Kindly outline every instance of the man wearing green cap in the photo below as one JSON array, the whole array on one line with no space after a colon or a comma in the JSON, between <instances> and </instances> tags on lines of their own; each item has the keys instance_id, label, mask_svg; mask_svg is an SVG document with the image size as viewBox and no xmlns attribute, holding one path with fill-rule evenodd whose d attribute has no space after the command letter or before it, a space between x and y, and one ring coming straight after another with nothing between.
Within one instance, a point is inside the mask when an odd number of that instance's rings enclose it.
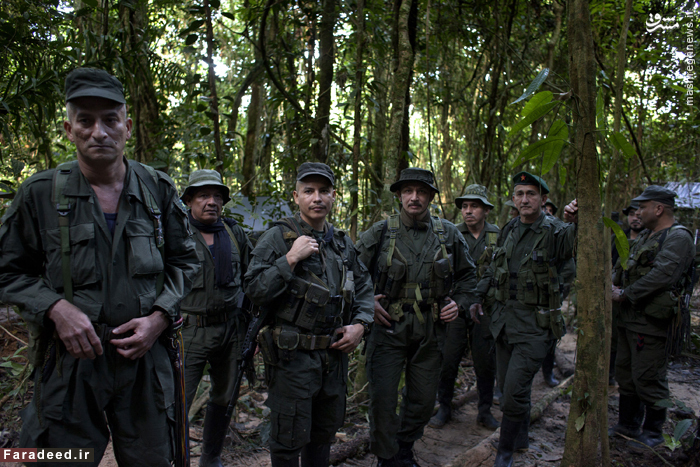
<instances>
[{"instance_id":1,"label":"man wearing green cap","mask_svg":"<svg viewBox=\"0 0 700 467\"><path fill-rule=\"evenodd\" d=\"M451 403L460 362L468 344L471 350L475 373L478 396L478 409L477 424L493 430L500 426L490 411L493 400L496 369L494 342L489 330L488 318L482 319L480 324L472 323L466 310L460 312L457 318L447 325L446 338L443 354L443 361L438 388L438 401L440 405L438 412L430 421L430 425L435 428L441 428L451 417ZM489 202L486 187L475 184L467 187L463 195L455 199L456 206L460 208L464 222L456 226L461 233L468 244L470 256L476 261L477 281L490 264L499 231L498 227L487 222L486 218L494 206Z\"/></svg>"},{"instance_id":2,"label":"man wearing green cap","mask_svg":"<svg viewBox=\"0 0 700 467\"><path fill-rule=\"evenodd\" d=\"M679 301L686 291L686 283L692 276L693 259L696 252L692 235L689 230L675 221L673 212L676 193L661 186L652 185L646 188L643 193L631 201L639 204L638 213L644 229L631 247L626 271L622 269L618 259L613 275L612 301L621 304L618 325L618 342L615 373L619 386L619 421L610 431L611 435L619 433L636 439L628 444L632 447L653 447L663 443L663 428L666 418L666 409L656 403L670 398L666 371L667 359L667 338L669 327L679 311Z\"/></svg>"},{"instance_id":3,"label":"man wearing green cap","mask_svg":"<svg viewBox=\"0 0 700 467\"><path fill-rule=\"evenodd\" d=\"M558 212L558 207L549 199L547 199L544 204L544 209L546 213L552 216L556 216L557 210Z\"/></svg>"},{"instance_id":4,"label":"man wearing green cap","mask_svg":"<svg viewBox=\"0 0 700 467\"><path fill-rule=\"evenodd\" d=\"M430 204L437 192L432 172L417 167L402 170L399 180L389 187L400 199L401 212L377 223L361 235L356 246L362 261L372 272L375 288L374 325L367 344L367 372L370 396L370 449L379 459L379 466L417 466L412 450L414 442L422 437L424 428L432 414L441 366L446 323L453 321L461 310L467 310L473 301L472 291L475 285L475 269L463 236L452 223L429 215ZM399 383L405 365L405 384L400 415L396 414Z\"/></svg>"},{"instance_id":5,"label":"man wearing green cap","mask_svg":"<svg viewBox=\"0 0 700 467\"><path fill-rule=\"evenodd\" d=\"M245 291L253 302L269 309L270 324L261 330L258 340L264 358L269 389L266 404L271 410L270 453L273 467L299 466L299 453L304 467L325 467L329 465L330 444L344 420L348 357L368 332L372 317L373 303L371 279L366 268L360 261L350 238L327 222L335 197L333 172L326 164L306 162L298 166L296 189L292 194L300 212L292 218L282 219L261 236L254 249L245 279Z\"/></svg>"},{"instance_id":6,"label":"man wearing green cap","mask_svg":"<svg viewBox=\"0 0 700 467\"><path fill-rule=\"evenodd\" d=\"M483 275L477 287L477 295L481 301L490 298L496 300L491 310L490 330L496 342L497 378L503 394L499 404L503 414L495 467L512 466L514 451L529 448L528 432L530 415L530 399L532 382L551 346L551 341L560 338L563 333L563 321L561 317L561 292L559 286L557 267L572 256L575 241L576 225L562 223L543 213L542 207L549 191L547 184L538 176L522 171L513 177L513 200L520 215L507 224L501 231L490 267ZM565 207L565 219L576 222L577 205L575 201ZM482 304L476 303L470 309L472 319L478 323L483 315Z\"/></svg>"},{"instance_id":7,"label":"man wearing green cap","mask_svg":"<svg viewBox=\"0 0 700 467\"><path fill-rule=\"evenodd\" d=\"M189 221L195 235L197 251L201 264L191 292L182 302L180 307L184 317L183 338L186 354L185 379L188 413L207 362L210 364L209 372L211 384L209 402L207 406L203 429L202 453L198 464L202 467L222 467L220 456L230 420L226 415L228 405L234 391L242 343L247 329L248 318L240 307L243 296L243 277L247 269L251 245L246 235L234 219L222 218L222 206L230 200L229 188L222 183L221 175L215 170L197 170L191 174L181 199L189 208Z\"/></svg>"},{"instance_id":8,"label":"man wearing green cap","mask_svg":"<svg viewBox=\"0 0 700 467\"><path fill-rule=\"evenodd\" d=\"M93 447L97 466L111 437L119 466L170 466L174 455L170 437L175 410L173 372L165 345L158 338L178 317L178 303L189 291L198 266L194 241L172 180L165 174L124 158L124 147L131 134L132 122L127 116L121 82L103 70L81 68L70 72L65 81L68 120L63 124L68 138L76 145L77 160L33 175L21 186L0 227L0 290L3 301L16 304L29 327L31 359L35 369L34 397L22 414L23 424L19 442L22 448Z\"/></svg>"},{"instance_id":9,"label":"man wearing green cap","mask_svg":"<svg viewBox=\"0 0 700 467\"><path fill-rule=\"evenodd\" d=\"M505 206L509 207L509 220L519 216L519 213L512 199L508 199L504 204Z\"/></svg>"}]
</instances>

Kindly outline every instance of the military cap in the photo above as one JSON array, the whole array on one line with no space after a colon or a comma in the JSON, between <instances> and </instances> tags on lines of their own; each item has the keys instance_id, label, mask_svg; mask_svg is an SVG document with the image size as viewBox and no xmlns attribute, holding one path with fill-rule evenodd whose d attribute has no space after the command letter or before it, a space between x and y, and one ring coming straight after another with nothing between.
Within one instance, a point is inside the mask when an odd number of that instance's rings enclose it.
<instances>
[{"instance_id":1,"label":"military cap","mask_svg":"<svg viewBox=\"0 0 700 467\"><path fill-rule=\"evenodd\" d=\"M673 191L664 187L656 185L650 185L645 189L641 195L633 199L632 202L651 201L655 201L670 206L675 206L675 197L678 195Z\"/></svg>"},{"instance_id":2,"label":"military cap","mask_svg":"<svg viewBox=\"0 0 700 467\"><path fill-rule=\"evenodd\" d=\"M540 194L548 194L549 190L548 186L544 180L538 176L537 176L525 171L523 171L513 176L513 182L514 186L521 185L529 185L540 186Z\"/></svg>"},{"instance_id":3,"label":"military cap","mask_svg":"<svg viewBox=\"0 0 700 467\"><path fill-rule=\"evenodd\" d=\"M397 192L403 183L415 181L424 183L437 193L440 191L434 186L434 175L431 171L415 167L411 167L402 170L398 181L394 182L390 187L390 192Z\"/></svg>"},{"instance_id":4,"label":"military cap","mask_svg":"<svg viewBox=\"0 0 700 467\"><path fill-rule=\"evenodd\" d=\"M509 200L505 201L504 205L514 209L517 209L512 199L507 199Z\"/></svg>"},{"instance_id":5,"label":"military cap","mask_svg":"<svg viewBox=\"0 0 700 467\"><path fill-rule=\"evenodd\" d=\"M334 186L335 180L334 174L330 167L324 163L312 162L305 162L300 165L297 170L297 176L296 180L301 181L302 179L312 175L318 175L323 177L329 180L332 186Z\"/></svg>"},{"instance_id":6,"label":"military cap","mask_svg":"<svg viewBox=\"0 0 700 467\"><path fill-rule=\"evenodd\" d=\"M126 103L122 84L118 79L104 70L91 68L77 68L70 72L65 79L65 88L66 102L79 97L99 97L111 100L122 104Z\"/></svg>"},{"instance_id":7,"label":"military cap","mask_svg":"<svg viewBox=\"0 0 700 467\"><path fill-rule=\"evenodd\" d=\"M622 210L623 214L626 216L628 216L631 210L638 210L639 208L639 203L635 201L632 201L627 207Z\"/></svg>"},{"instance_id":8,"label":"military cap","mask_svg":"<svg viewBox=\"0 0 700 467\"><path fill-rule=\"evenodd\" d=\"M548 205L552 206L553 211L553 215L554 213L555 215L558 210L558 207L549 199L545 202L545 206Z\"/></svg>"},{"instance_id":9,"label":"military cap","mask_svg":"<svg viewBox=\"0 0 700 467\"><path fill-rule=\"evenodd\" d=\"M495 206L489 202L487 198L488 196L486 187L478 184L472 184L465 189L465 192L462 196L455 199L455 203L457 208L461 209L463 201L468 200L478 200L488 208L492 208Z\"/></svg>"},{"instance_id":10,"label":"military cap","mask_svg":"<svg viewBox=\"0 0 700 467\"><path fill-rule=\"evenodd\" d=\"M188 184L181 197L181 200L185 201L185 198L192 195L196 188L208 186L213 186L218 187L223 191L224 205L231 199L229 195L230 191L228 187L222 183L222 176L215 170L202 169L191 173L189 177Z\"/></svg>"}]
</instances>

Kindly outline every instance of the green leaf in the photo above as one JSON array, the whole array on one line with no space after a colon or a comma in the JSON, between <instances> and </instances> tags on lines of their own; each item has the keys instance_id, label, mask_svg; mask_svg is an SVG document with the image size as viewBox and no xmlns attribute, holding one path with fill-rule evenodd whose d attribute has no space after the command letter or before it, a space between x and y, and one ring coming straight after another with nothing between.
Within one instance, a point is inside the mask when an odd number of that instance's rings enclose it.
<instances>
[{"instance_id":1,"label":"green leaf","mask_svg":"<svg viewBox=\"0 0 700 467\"><path fill-rule=\"evenodd\" d=\"M537 107L548 103L552 101L553 96L552 92L548 91L543 91L536 94L530 99L521 112L521 116L525 117Z\"/></svg>"},{"instance_id":2,"label":"green leaf","mask_svg":"<svg viewBox=\"0 0 700 467\"><path fill-rule=\"evenodd\" d=\"M185 41L185 45L188 46L193 44L197 41L198 37L198 35L196 34L189 34L186 39Z\"/></svg>"},{"instance_id":3,"label":"green leaf","mask_svg":"<svg viewBox=\"0 0 700 467\"><path fill-rule=\"evenodd\" d=\"M560 186L566 186L567 176L567 171L566 167L562 164L559 168L559 182Z\"/></svg>"},{"instance_id":4,"label":"green leaf","mask_svg":"<svg viewBox=\"0 0 700 467\"><path fill-rule=\"evenodd\" d=\"M96 8L98 5L98 1L96 0L83 0L82 4L83 3L88 6L92 8Z\"/></svg>"},{"instance_id":5,"label":"green leaf","mask_svg":"<svg viewBox=\"0 0 700 467\"><path fill-rule=\"evenodd\" d=\"M218 9L220 6L220 1L218 0L210 0L210 7L213 9Z\"/></svg>"},{"instance_id":6,"label":"green leaf","mask_svg":"<svg viewBox=\"0 0 700 467\"><path fill-rule=\"evenodd\" d=\"M212 130L208 127L200 127L199 132L201 136L205 136L210 134Z\"/></svg>"},{"instance_id":7,"label":"green leaf","mask_svg":"<svg viewBox=\"0 0 700 467\"><path fill-rule=\"evenodd\" d=\"M675 440L679 441L685 434L692 425L692 419L684 419L677 424L674 431L674 436Z\"/></svg>"},{"instance_id":8,"label":"green leaf","mask_svg":"<svg viewBox=\"0 0 700 467\"><path fill-rule=\"evenodd\" d=\"M636 151L626 138L619 132L614 132L610 135L610 139L614 147L622 152L626 159L634 158L636 154Z\"/></svg>"},{"instance_id":9,"label":"green leaf","mask_svg":"<svg viewBox=\"0 0 700 467\"><path fill-rule=\"evenodd\" d=\"M543 158L541 173L544 174L548 173L554 166L558 160L564 146L568 138L568 128L566 124L563 120L556 120L552 126L548 134L548 139L560 139L561 142L548 145L544 153Z\"/></svg>"},{"instance_id":10,"label":"green leaf","mask_svg":"<svg viewBox=\"0 0 700 467\"><path fill-rule=\"evenodd\" d=\"M534 109L524 118L513 127L508 134L509 137L514 135L523 129L549 112L558 103L554 102L549 102L551 103L544 104Z\"/></svg>"},{"instance_id":11,"label":"green leaf","mask_svg":"<svg viewBox=\"0 0 700 467\"><path fill-rule=\"evenodd\" d=\"M511 103L511 105L526 99L537 91L537 90L546 79L549 73L549 68L544 68L531 83L523 94L517 99Z\"/></svg>"},{"instance_id":12,"label":"green leaf","mask_svg":"<svg viewBox=\"0 0 700 467\"><path fill-rule=\"evenodd\" d=\"M672 401L668 399L664 399L656 401L654 405L657 407L670 408L672 408L674 405Z\"/></svg>"},{"instance_id":13,"label":"green leaf","mask_svg":"<svg viewBox=\"0 0 700 467\"><path fill-rule=\"evenodd\" d=\"M620 226L614 221L608 217L604 217L603 220L604 224L612 230L615 236L615 245L619 255L621 264L623 269L627 270L627 261L629 257L629 242L624 232Z\"/></svg>"},{"instance_id":14,"label":"green leaf","mask_svg":"<svg viewBox=\"0 0 700 467\"><path fill-rule=\"evenodd\" d=\"M578 433L583 428L585 424L585 416L586 416L585 412L579 416L576 420L575 423L575 427Z\"/></svg>"},{"instance_id":15,"label":"green leaf","mask_svg":"<svg viewBox=\"0 0 700 467\"><path fill-rule=\"evenodd\" d=\"M234 14L227 12L222 12L221 15L231 20L235 20L235 18Z\"/></svg>"},{"instance_id":16,"label":"green leaf","mask_svg":"<svg viewBox=\"0 0 700 467\"><path fill-rule=\"evenodd\" d=\"M688 91L688 89L680 86L678 85L673 84L669 86L671 88L678 91L685 93L689 92Z\"/></svg>"}]
</instances>

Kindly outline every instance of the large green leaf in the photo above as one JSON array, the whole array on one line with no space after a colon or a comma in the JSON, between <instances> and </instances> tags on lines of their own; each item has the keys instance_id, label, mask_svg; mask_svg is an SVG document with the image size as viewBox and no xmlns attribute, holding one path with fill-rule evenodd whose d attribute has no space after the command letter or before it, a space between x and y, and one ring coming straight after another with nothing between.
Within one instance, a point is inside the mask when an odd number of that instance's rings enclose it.
<instances>
[{"instance_id":1,"label":"large green leaf","mask_svg":"<svg viewBox=\"0 0 700 467\"><path fill-rule=\"evenodd\" d=\"M562 142L559 138L546 138L537 141L530 145L522 151L520 155L513 164L513 167L533 159L541 155L545 151L547 150L550 145L559 144Z\"/></svg>"},{"instance_id":2,"label":"large green leaf","mask_svg":"<svg viewBox=\"0 0 700 467\"><path fill-rule=\"evenodd\" d=\"M604 217L603 220L604 224L612 230L615 236L615 245L619 255L621 264L623 269L627 269L627 261L629 257L629 242L624 232L620 226L614 221L608 217Z\"/></svg>"},{"instance_id":3,"label":"large green leaf","mask_svg":"<svg viewBox=\"0 0 700 467\"><path fill-rule=\"evenodd\" d=\"M610 135L610 139L614 147L622 152L626 159L629 159L635 157L636 151L626 138L619 132L614 132Z\"/></svg>"},{"instance_id":4,"label":"large green leaf","mask_svg":"<svg viewBox=\"0 0 700 467\"><path fill-rule=\"evenodd\" d=\"M511 103L511 105L519 102L526 99L537 91L537 90L546 79L549 73L549 68L544 68L531 83L523 94L517 99Z\"/></svg>"},{"instance_id":5,"label":"large green leaf","mask_svg":"<svg viewBox=\"0 0 700 467\"><path fill-rule=\"evenodd\" d=\"M546 114L554 108L558 104L555 102L550 102L546 104L541 105L534 109L524 118L520 121L509 131L508 136L512 136L516 134L529 125Z\"/></svg>"},{"instance_id":6,"label":"large green leaf","mask_svg":"<svg viewBox=\"0 0 700 467\"><path fill-rule=\"evenodd\" d=\"M678 442L683 437L692 424L692 419L685 419L678 422L674 431L674 437Z\"/></svg>"},{"instance_id":7,"label":"large green leaf","mask_svg":"<svg viewBox=\"0 0 700 467\"><path fill-rule=\"evenodd\" d=\"M546 174L553 168L557 161L568 138L568 128L566 124L563 120L557 120L552 126L548 134L548 138L553 140L560 139L559 143L554 142L553 144L547 146L544 152L541 174Z\"/></svg>"},{"instance_id":8,"label":"large green leaf","mask_svg":"<svg viewBox=\"0 0 700 467\"><path fill-rule=\"evenodd\" d=\"M534 95L527 103L521 112L522 117L526 117L530 113L536 108L541 105L547 104L552 101L553 95L551 91L543 91Z\"/></svg>"}]
</instances>

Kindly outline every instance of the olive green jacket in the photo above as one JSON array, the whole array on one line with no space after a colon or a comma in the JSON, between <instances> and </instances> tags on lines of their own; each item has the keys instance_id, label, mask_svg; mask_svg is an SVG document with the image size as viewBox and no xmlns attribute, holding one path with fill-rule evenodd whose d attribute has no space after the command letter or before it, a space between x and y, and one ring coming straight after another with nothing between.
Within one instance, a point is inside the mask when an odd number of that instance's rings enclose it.
<instances>
[{"instance_id":1,"label":"olive green jacket","mask_svg":"<svg viewBox=\"0 0 700 467\"><path fill-rule=\"evenodd\" d=\"M243 292L243 277L248 268L250 252L252 251L252 246L247 236L240 226L234 225L231 230L237 240L238 248L227 233L227 238L231 245L231 260L233 268L233 281L225 287L216 286L215 275L215 264L211 252L202 235L195 227L191 226L196 242L196 249L200 264L199 270L193 281L192 291L182 300L180 307L183 312L202 315L207 314L214 315L226 312L236 312L240 297Z\"/></svg>"},{"instance_id":2,"label":"olive green jacket","mask_svg":"<svg viewBox=\"0 0 700 467\"><path fill-rule=\"evenodd\" d=\"M508 288L513 275L518 275L522 265L533 263L533 247L548 258L543 265L559 265L572 258L576 236L576 224L551 221L542 213L537 220L520 235L520 216L513 219L501 231L491 265L481 278L477 287L477 295L482 300L493 290L503 287ZM537 321L537 306L524 303L519 299L499 300L497 296L491 314L491 333L496 338L504 327L510 344L534 340L549 340L554 338L550 329L541 327ZM498 272L506 277L495 278L496 272L507 253L504 247L508 237L514 246L507 262L508 270ZM545 295L535 285L533 293L540 296ZM544 232L544 236L536 246L535 241ZM547 307L546 303L540 305ZM500 279L499 285L495 284Z\"/></svg>"},{"instance_id":3,"label":"olive green jacket","mask_svg":"<svg viewBox=\"0 0 700 467\"><path fill-rule=\"evenodd\" d=\"M614 284L624 287L626 300L620 306L620 324L632 332L665 337L670 320L656 319L646 313L651 306L672 307L677 306L677 300L673 300L671 291L678 283L689 267L696 253L692 237L686 229L676 222L668 231L660 249L654 245L658 243L665 230L653 233L645 229L631 245L627 271L622 271L619 259L613 275ZM641 267L649 271L642 275L638 274Z\"/></svg>"},{"instance_id":4,"label":"olive green jacket","mask_svg":"<svg viewBox=\"0 0 700 467\"><path fill-rule=\"evenodd\" d=\"M178 315L178 303L190 290L198 265L194 242L185 211L172 180L165 174L158 172L158 192L156 198L163 210L162 219L165 243L164 259L157 248L154 227L136 173L128 166L120 199L114 237L110 232L96 196L89 183L78 169L69 174L64 193L73 200L70 212L71 272L74 291L73 303L85 313L91 321L116 326L138 317L148 315L157 307L174 319ZM48 170L31 176L20 188L0 227L0 291L2 300L19 306L21 315L31 326L42 328L47 321L45 314L54 303L63 298L63 280L61 254L61 240L56 206L52 202L52 178L55 170ZM161 270L165 272L164 289L156 298L156 279Z\"/></svg>"},{"instance_id":5,"label":"olive green jacket","mask_svg":"<svg viewBox=\"0 0 700 467\"><path fill-rule=\"evenodd\" d=\"M492 258L492 250L490 256L486 250L489 247L495 247L496 241L491 244L490 238L495 234L497 239L500 229L495 225L485 222L484 227L478 238L475 238L468 228L465 222L456 225L458 230L462 233L469 248L469 253L474 261L477 268L477 281L488 267Z\"/></svg>"},{"instance_id":6,"label":"olive green jacket","mask_svg":"<svg viewBox=\"0 0 700 467\"><path fill-rule=\"evenodd\" d=\"M469 253L469 248L463 236L454 224L441 218L445 234L446 248L448 253L453 255L452 265L454 273L453 292L450 297L458 304L461 312L466 312L475 300L473 292L476 284L476 269ZM404 283L429 283L432 279L433 264L437 254L441 252L440 242L437 235L433 231L433 219L431 216L429 228L425 232L427 236L420 249L416 245L409 230L400 220L395 245L407 262ZM386 221L379 221L372 226L359 237L356 247L362 261L369 267L370 271L374 274L378 265L386 264L390 241L390 236L387 231L379 245Z\"/></svg>"},{"instance_id":7,"label":"olive green jacket","mask_svg":"<svg viewBox=\"0 0 700 467\"><path fill-rule=\"evenodd\" d=\"M288 251L282 228L274 225L261 236L251 254L250 264L244 278L244 288L251 301L257 305L269 307L272 311L281 310L289 299L289 287L296 273L305 269L305 262L317 260L311 257L297 264L293 272L286 258ZM350 238L342 230L334 230L334 240L347 256L348 270L353 272L355 286L354 299L351 307L347 309L342 319L344 324L372 323L374 318L374 300L371 279L364 265L359 260ZM319 247L325 255L326 266L319 278L329 287L331 296L342 295L343 273L343 258L330 245L320 242ZM296 218L304 229L311 229L297 214Z\"/></svg>"}]
</instances>

